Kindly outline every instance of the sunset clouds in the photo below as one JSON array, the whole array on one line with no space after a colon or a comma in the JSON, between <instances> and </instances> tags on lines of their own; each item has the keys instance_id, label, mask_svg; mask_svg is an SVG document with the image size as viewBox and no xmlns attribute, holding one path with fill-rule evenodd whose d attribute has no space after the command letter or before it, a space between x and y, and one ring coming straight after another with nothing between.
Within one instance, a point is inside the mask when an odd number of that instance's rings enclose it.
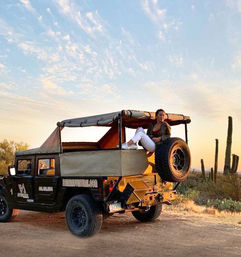
<instances>
[{"instance_id":1,"label":"sunset clouds","mask_svg":"<svg viewBox=\"0 0 241 257\"><path fill-rule=\"evenodd\" d=\"M93 1L59 0L44 1L36 0L19 0L17 1L2 1L0 12L0 120L1 124L0 137L25 141L34 147L42 143L42 139L54 128L58 120L126 109L154 110L160 107L170 112L176 112L190 115L193 121L190 126L191 146L195 158L193 162L194 167L199 167L200 150L211 153L212 149L209 143L217 136L221 135L225 138L226 120L228 115L233 116L237 129L241 124L241 106L240 102L241 88L241 0L168 1L154 0L140 0ZM240 140L235 133L236 154L241 153ZM203 131L205 124L220 124L213 130ZM199 136L201 132L208 135L207 142Z\"/></svg>"}]
</instances>

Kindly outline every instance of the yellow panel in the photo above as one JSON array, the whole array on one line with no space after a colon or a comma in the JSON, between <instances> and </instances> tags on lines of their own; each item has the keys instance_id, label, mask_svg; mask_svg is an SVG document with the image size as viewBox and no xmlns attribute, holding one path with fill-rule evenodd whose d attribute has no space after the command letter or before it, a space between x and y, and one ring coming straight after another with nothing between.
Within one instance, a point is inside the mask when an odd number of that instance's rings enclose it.
<instances>
[{"instance_id":1,"label":"yellow panel","mask_svg":"<svg viewBox=\"0 0 241 257\"><path fill-rule=\"evenodd\" d=\"M145 193L146 195L147 190L135 190L134 192L138 197L140 199L143 201L144 199Z\"/></svg>"},{"instance_id":2,"label":"yellow panel","mask_svg":"<svg viewBox=\"0 0 241 257\"><path fill-rule=\"evenodd\" d=\"M122 177L118 188L120 192L123 192L128 183L134 188L134 193L139 197L137 197L133 194L132 193L129 199L128 198L127 204L135 203L140 201L141 198L142 204L149 206L156 203L156 199L155 197L159 194L163 194L164 201L175 200L176 196L172 189L173 189L173 183L169 182L163 183L160 177L157 173L148 173L142 175L128 176ZM110 180L114 180L117 181L119 177L108 177L107 182L106 181L107 185L110 181ZM149 158L154 158L154 156L153 156Z\"/></svg>"},{"instance_id":3,"label":"yellow panel","mask_svg":"<svg viewBox=\"0 0 241 257\"><path fill-rule=\"evenodd\" d=\"M146 152L148 163L148 165L145 171L144 170L144 174L148 174L156 172L155 165L155 154L152 152Z\"/></svg>"},{"instance_id":4,"label":"yellow panel","mask_svg":"<svg viewBox=\"0 0 241 257\"><path fill-rule=\"evenodd\" d=\"M177 198L177 194L176 191L172 191L170 192L163 192L163 202L168 201L169 201L173 200Z\"/></svg>"},{"instance_id":5,"label":"yellow panel","mask_svg":"<svg viewBox=\"0 0 241 257\"><path fill-rule=\"evenodd\" d=\"M132 193L127 202L125 203L129 204L139 202L139 199Z\"/></svg>"},{"instance_id":6,"label":"yellow panel","mask_svg":"<svg viewBox=\"0 0 241 257\"><path fill-rule=\"evenodd\" d=\"M148 190L148 187L146 183L145 183L141 180L137 180L135 181L131 181L129 184L133 187L135 191L139 189L144 190Z\"/></svg>"}]
</instances>

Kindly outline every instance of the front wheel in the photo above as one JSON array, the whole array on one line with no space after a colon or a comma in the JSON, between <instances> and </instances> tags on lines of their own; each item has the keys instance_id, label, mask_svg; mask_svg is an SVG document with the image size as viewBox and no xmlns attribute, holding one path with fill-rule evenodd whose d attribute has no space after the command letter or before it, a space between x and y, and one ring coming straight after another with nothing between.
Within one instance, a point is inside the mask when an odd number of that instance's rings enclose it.
<instances>
[{"instance_id":1,"label":"front wheel","mask_svg":"<svg viewBox=\"0 0 241 257\"><path fill-rule=\"evenodd\" d=\"M0 195L0 222L8 222L12 216L13 212L13 209L10 209L8 206L8 204L6 198L2 195Z\"/></svg>"},{"instance_id":2,"label":"front wheel","mask_svg":"<svg viewBox=\"0 0 241 257\"><path fill-rule=\"evenodd\" d=\"M77 195L71 198L68 203L66 209L66 222L69 229L71 233L77 236L82 237L87 237L92 235L98 232L101 228L103 220L103 215L100 211L96 203L93 199L93 198L88 195Z\"/></svg>"},{"instance_id":3,"label":"front wheel","mask_svg":"<svg viewBox=\"0 0 241 257\"><path fill-rule=\"evenodd\" d=\"M157 219L160 215L162 210L162 206L160 203L159 205L151 206L149 210L145 210L133 211L132 214L136 219L142 222L146 222L151 221Z\"/></svg>"}]
</instances>

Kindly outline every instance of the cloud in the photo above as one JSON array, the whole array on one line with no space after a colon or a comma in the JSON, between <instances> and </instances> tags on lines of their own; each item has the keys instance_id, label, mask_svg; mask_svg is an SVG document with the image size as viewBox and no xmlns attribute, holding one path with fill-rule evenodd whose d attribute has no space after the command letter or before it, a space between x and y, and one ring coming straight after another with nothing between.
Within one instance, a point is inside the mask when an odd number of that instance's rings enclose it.
<instances>
[{"instance_id":1,"label":"cloud","mask_svg":"<svg viewBox=\"0 0 241 257\"><path fill-rule=\"evenodd\" d=\"M51 9L50 8L46 8L46 11L51 15L53 15Z\"/></svg>"},{"instance_id":2,"label":"cloud","mask_svg":"<svg viewBox=\"0 0 241 257\"><path fill-rule=\"evenodd\" d=\"M82 91L79 93L84 94L91 94L89 93L93 92L94 88L93 85L92 85L89 83L81 83L83 84L79 84L79 85L75 87L78 89Z\"/></svg>"},{"instance_id":3,"label":"cloud","mask_svg":"<svg viewBox=\"0 0 241 257\"><path fill-rule=\"evenodd\" d=\"M41 80L43 81L41 81L43 85L43 88L46 89L56 89L58 86L54 83L48 80L44 79Z\"/></svg>"},{"instance_id":4,"label":"cloud","mask_svg":"<svg viewBox=\"0 0 241 257\"><path fill-rule=\"evenodd\" d=\"M60 35L61 37L61 32L59 31L56 32L49 28L47 32L47 35L56 40L59 40Z\"/></svg>"},{"instance_id":5,"label":"cloud","mask_svg":"<svg viewBox=\"0 0 241 257\"><path fill-rule=\"evenodd\" d=\"M163 40L164 42L165 38L165 35L164 37L163 33L161 29L158 34L159 39Z\"/></svg>"},{"instance_id":6,"label":"cloud","mask_svg":"<svg viewBox=\"0 0 241 257\"><path fill-rule=\"evenodd\" d=\"M128 68L127 72L129 72L127 73L133 76L136 76L136 73L133 68Z\"/></svg>"},{"instance_id":7,"label":"cloud","mask_svg":"<svg viewBox=\"0 0 241 257\"><path fill-rule=\"evenodd\" d=\"M62 96L73 95L73 91L71 90L66 90L63 88L57 85L53 82L46 79L43 79L41 80L43 88L47 94L51 94L59 96Z\"/></svg>"},{"instance_id":8,"label":"cloud","mask_svg":"<svg viewBox=\"0 0 241 257\"><path fill-rule=\"evenodd\" d=\"M157 37L162 41L166 41L168 31L171 29L178 30L180 25L181 25L181 22L176 20L175 18L171 18L168 14L167 9L163 8L160 8L159 5L158 0L142 0L142 8L147 17L151 20L156 27L157 31Z\"/></svg>"},{"instance_id":9,"label":"cloud","mask_svg":"<svg viewBox=\"0 0 241 257\"><path fill-rule=\"evenodd\" d=\"M131 33L128 31L123 27L121 29L122 35L121 40L124 40L125 41L132 46L138 47L137 46L138 42L136 42L136 41Z\"/></svg>"},{"instance_id":10,"label":"cloud","mask_svg":"<svg viewBox=\"0 0 241 257\"><path fill-rule=\"evenodd\" d=\"M37 47L35 43L30 41L26 41L24 42L19 42L18 45L19 48L22 49L25 54L31 54L36 56L38 58L36 59L44 60L48 60L48 53L42 48Z\"/></svg>"},{"instance_id":11,"label":"cloud","mask_svg":"<svg viewBox=\"0 0 241 257\"><path fill-rule=\"evenodd\" d=\"M80 89L80 91L75 93L78 94L82 96L84 95L89 99L96 99L94 100L99 101L103 100L106 101L106 98L111 96L112 102L114 98L119 99L120 97L120 96L117 91L116 87L106 83L107 84L99 85L95 85L88 83L84 83L79 85L75 88Z\"/></svg>"},{"instance_id":12,"label":"cloud","mask_svg":"<svg viewBox=\"0 0 241 257\"><path fill-rule=\"evenodd\" d=\"M15 31L12 27L8 25L5 21L0 18L0 35L2 35L9 43L16 42L20 37L21 36L17 33Z\"/></svg>"},{"instance_id":13,"label":"cloud","mask_svg":"<svg viewBox=\"0 0 241 257\"><path fill-rule=\"evenodd\" d=\"M5 125L1 127L1 138L10 138L14 139L21 140L28 143L33 147L37 147L48 137L51 132L55 127L57 121L72 117L75 109L80 113L78 104L69 101L64 99L58 99L55 94L54 96L46 93L46 97L38 97L37 93L30 97L18 95L15 91L11 92L7 92L3 93L0 89L1 106L0 111L0 123Z\"/></svg>"},{"instance_id":14,"label":"cloud","mask_svg":"<svg viewBox=\"0 0 241 257\"><path fill-rule=\"evenodd\" d=\"M84 45L84 49L86 53L89 53L87 54L94 56L92 57L96 57L98 54L94 51L91 49L90 45L86 45L85 47Z\"/></svg>"},{"instance_id":15,"label":"cloud","mask_svg":"<svg viewBox=\"0 0 241 257\"><path fill-rule=\"evenodd\" d=\"M87 11L86 16L92 23L95 27L96 30L101 32L103 31L103 27L102 25L98 20L97 22L97 18L95 18L92 12L88 12ZM98 16L97 10L96 12L97 16Z\"/></svg>"},{"instance_id":16,"label":"cloud","mask_svg":"<svg viewBox=\"0 0 241 257\"><path fill-rule=\"evenodd\" d=\"M48 58L48 53L42 48L38 46L38 44L32 41L25 39L29 36L17 32L14 28L8 25L4 20L0 19L0 35L2 35L8 42L12 44L16 44L24 53L25 54L29 54L33 55L37 57L37 59L43 60L47 60Z\"/></svg>"},{"instance_id":17,"label":"cloud","mask_svg":"<svg viewBox=\"0 0 241 257\"><path fill-rule=\"evenodd\" d=\"M20 1L24 6L25 8L31 12L34 12L34 10L32 6L31 5L30 0L20 0Z\"/></svg>"},{"instance_id":18,"label":"cloud","mask_svg":"<svg viewBox=\"0 0 241 257\"><path fill-rule=\"evenodd\" d=\"M81 29L86 33L91 36L94 36L96 32L101 33L105 32L104 31L103 22L97 11L93 12L81 13L80 8L79 6L68 0L55 0L56 5L59 7L59 11L65 15L77 24L78 24Z\"/></svg>"},{"instance_id":19,"label":"cloud","mask_svg":"<svg viewBox=\"0 0 241 257\"><path fill-rule=\"evenodd\" d=\"M158 82L154 81L150 81L143 84L142 87L145 91L145 95L152 95L156 96L154 97L164 102L166 102L170 101L170 98L167 96L171 96L175 98L171 100L174 101L176 96L175 91L171 82L167 80L163 80ZM147 93L148 92L150 93Z\"/></svg>"},{"instance_id":20,"label":"cloud","mask_svg":"<svg viewBox=\"0 0 241 257\"><path fill-rule=\"evenodd\" d=\"M18 47L22 50L25 55L32 55L36 57L38 59L44 61L46 65L51 64L57 62L61 59L58 53L54 52L52 48L50 47L41 47L37 45L37 43L30 41L26 41L20 42L22 41L18 42L17 43ZM50 31L47 32L50 33Z\"/></svg>"},{"instance_id":21,"label":"cloud","mask_svg":"<svg viewBox=\"0 0 241 257\"><path fill-rule=\"evenodd\" d=\"M67 41L70 41L70 35L68 34L64 36L63 39Z\"/></svg>"},{"instance_id":22,"label":"cloud","mask_svg":"<svg viewBox=\"0 0 241 257\"><path fill-rule=\"evenodd\" d=\"M0 75L2 73L6 73L8 70L6 66L4 64L0 63Z\"/></svg>"},{"instance_id":23,"label":"cloud","mask_svg":"<svg viewBox=\"0 0 241 257\"><path fill-rule=\"evenodd\" d=\"M114 91L112 87L108 84L104 84L100 89L102 91L107 94L112 95L114 94Z\"/></svg>"},{"instance_id":24,"label":"cloud","mask_svg":"<svg viewBox=\"0 0 241 257\"><path fill-rule=\"evenodd\" d=\"M226 0L226 3L228 7L236 10L239 12L241 12L241 0Z\"/></svg>"},{"instance_id":25,"label":"cloud","mask_svg":"<svg viewBox=\"0 0 241 257\"><path fill-rule=\"evenodd\" d=\"M5 83L1 82L0 83L0 89L3 90L8 89L6 90L11 90L11 86ZM2 92L3 92L3 91L2 90Z\"/></svg>"},{"instance_id":26,"label":"cloud","mask_svg":"<svg viewBox=\"0 0 241 257\"><path fill-rule=\"evenodd\" d=\"M142 7L144 11L151 20L156 23L163 20L165 17L166 13L166 9L160 9L158 6L158 1L156 0L143 0L142 3Z\"/></svg>"},{"instance_id":27,"label":"cloud","mask_svg":"<svg viewBox=\"0 0 241 257\"><path fill-rule=\"evenodd\" d=\"M239 115L241 111L240 103L239 97L241 93L241 84L237 81L228 81L229 87L225 82L221 83L211 83L198 81L194 81L184 84L172 82L167 80L165 80L158 82L154 81L150 81L142 85L143 90L146 97L150 97L154 99L157 99L167 106L174 109L181 109L188 113L192 114L193 116L206 117L210 117L213 119L219 119L225 115L227 116L232 114Z\"/></svg>"},{"instance_id":28,"label":"cloud","mask_svg":"<svg viewBox=\"0 0 241 257\"><path fill-rule=\"evenodd\" d=\"M0 64L0 69L5 69L5 64L4 66L1 62Z\"/></svg>"},{"instance_id":29,"label":"cloud","mask_svg":"<svg viewBox=\"0 0 241 257\"><path fill-rule=\"evenodd\" d=\"M141 69L148 72L152 72L153 70L153 66L151 62L144 62L146 63L137 62L139 66L140 68L141 66Z\"/></svg>"},{"instance_id":30,"label":"cloud","mask_svg":"<svg viewBox=\"0 0 241 257\"><path fill-rule=\"evenodd\" d=\"M73 35L71 30L60 30L60 28L49 24L44 15L40 20L39 25L43 31L44 41L33 41L32 37L22 31L20 35L16 31L19 27L13 28L9 27L6 23L0 21L0 35L4 34L5 37L19 48L27 56L31 56L41 61L41 69L39 72L39 77L43 77L61 86L65 82L75 81L75 85L83 82L82 77L88 77L91 83L97 85L99 80L104 77L111 80L115 79L126 73L128 74L132 73L132 76L137 75L143 72L150 72L153 68L153 64L145 60L139 60L136 56L136 47L141 47L137 40L135 40L131 33L122 27L121 40L108 35L103 26L105 23L96 11L85 11L82 6L78 6L76 2L65 0L60 0L55 2L60 12L76 22L77 17L83 19L83 26L89 26L99 34L95 39L91 33L87 35L86 40L81 37L80 33ZM52 8L52 14L57 11ZM76 29L79 33L79 28Z\"/></svg>"},{"instance_id":31,"label":"cloud","mask_svg":"<svg viewBox=\"0 0 241 257\"><path fill-rule=\"evenodd\" d=\"M234 58L234 60L232 66L232 67L234 70L241 71L241 52L240 52L236 53L236 54Z\"/></svg>"},{"instance_id":32,"label":"cloud","mask_svg":"<svg viewBox=\"0 0 241 257\"><path fill-rule=\"evenodd\" d=\"M174 65L179 67L183 65L183 59L182 55L170 55L168 58L169 62Z\"/></svg>"},{"instance_id":33,"label":"cloud","mask_svg":"<svg viewBox=\"0 0 241 257\"><path fill-rule=\"evenodd\" d=\"M46 17L47 13L41 13L42 17L38 23L39 13L36 17L37 24L41 27L42 35L45 40L37 41L32 40L36 35L30 35L23 30L18 34L18 26L11 28L5 23L0 22L0 34L3 33L5 37L11 39L13 43L25 54L27 61L27 56L34 57L38 63L38 73L34 79L26 68L26 77L31 77L35 86L42 90L41 96L46 99L53 96L61 98L65 96L69 99L73 99L77 95L85 95L90 94L90 98L94 90L100 94L94 93L93 99L105 99L105 95L112 95L111 101L114 97L119 98L117 90L110 84L126 74L132 74L132 76L138 76L144 73L148 74L155 69L154 64L142 56L136 57L137 52L142 46L133 36L128 30L122 27L121 32L116 38L109 34L104 27L105 22L95 10L90 11L86 11L83 6L73 1L61 0L55 2L61 13L65 15L65 22L67 17L73 22L82 21L83 27L74 26L77 33L73 34L73 30L68 28L68 26L73 26L73 23L66 25L67 30L54 26ZM91 32L86 30L87 35L83 36L80 32L89 26L93 33L98 33L95 38ZM92 87L81 88L76 85L90 84ZM56 15L56 8L51 8L52 15ZM31 57L31 63L35 61ZM5 30L1 30L2 26ZM49 14L50 12L45 8Z\"/></svg>"}]
</instances>

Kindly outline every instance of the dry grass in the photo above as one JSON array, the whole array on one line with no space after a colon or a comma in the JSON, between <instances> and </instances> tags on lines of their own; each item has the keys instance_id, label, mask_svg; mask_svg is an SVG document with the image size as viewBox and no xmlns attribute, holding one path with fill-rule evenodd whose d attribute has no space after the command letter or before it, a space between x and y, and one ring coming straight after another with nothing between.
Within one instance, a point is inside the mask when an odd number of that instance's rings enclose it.
<instances>
[{"instance_id":1,"label":"dry grass","mask_svg":"<svg viewBox=\"0 0 241 257\"><path fill-rule=\"evenodd\" d=\"M216 223L229 224L231 224L237 226L241 226L241 213L236 212L224 211L219 211L216 209L212 207L210 207L198 205L192 200L186 200L186 201L176 204L168 206L166 205L162 208L165 213L182 215L186 217L189 216L201 217L202 218L215 220Z\"/></svg>"},{"instance_id":2,"label":"dry grass","mask_svg":"<svg viewBox=\"0 0 241 257\"><path fill-rule=\"evenodd\" d=\"M191 173L187 180L180 184L178 188L178 192L180 193L179 202L183 202L187 200L193 200L196 204L200 205L204 205L209 207L212 206L220 210L226 210L236 212L241 212L241 179L238 174L234 174L226 176L219 174L217 177L217 181L216 183L207 180L203 181L200 173Z\"/></svg>"}]
</instances>

